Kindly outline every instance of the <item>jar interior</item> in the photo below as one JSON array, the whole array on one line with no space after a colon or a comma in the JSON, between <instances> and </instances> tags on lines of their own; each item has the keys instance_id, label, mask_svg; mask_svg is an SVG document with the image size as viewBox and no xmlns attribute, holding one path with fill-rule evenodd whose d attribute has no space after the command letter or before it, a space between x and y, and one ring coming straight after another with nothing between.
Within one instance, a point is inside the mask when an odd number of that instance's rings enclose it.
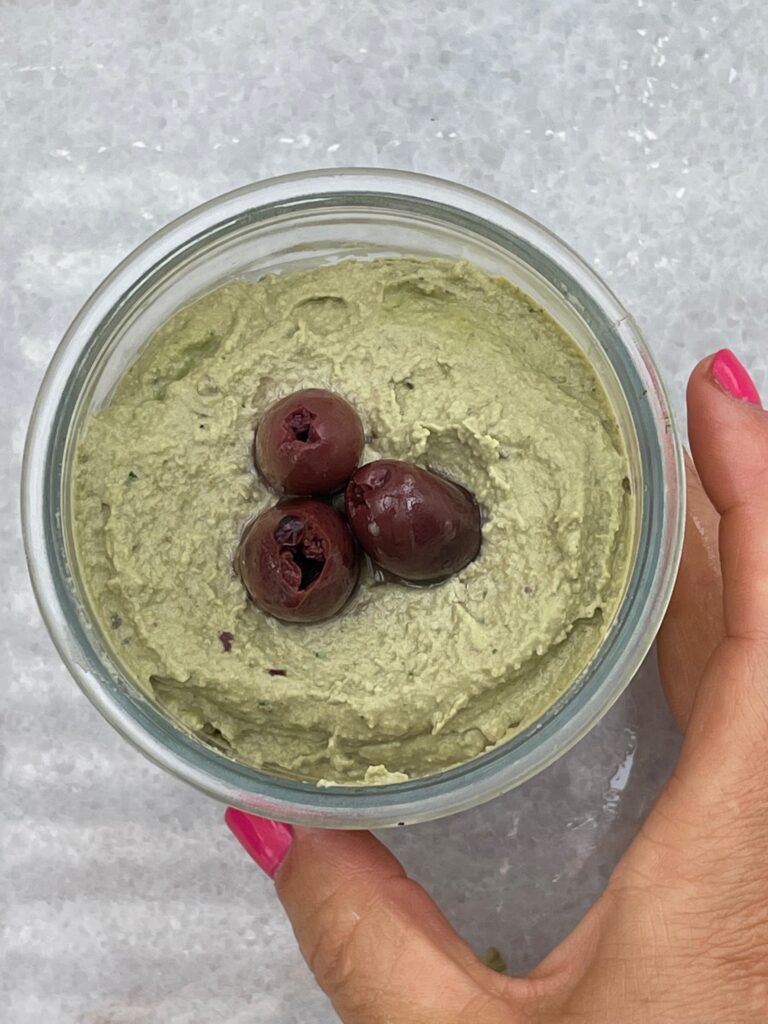
<instances>
[{"instance_id":1,"label":"jar interior","mask_svg":"<svg viewBox=\"0 0 768 1024\"><path fill-rule=\"evenodd\" d=\"M490 274L505 277L542 307L576 343L596 371L617 418L630 466L631 511L629 567L635 565L643 517L644 486L643 457L636 427L637 413L627 400L636 384L616 331L622 319L613 319L587 297L555 261L520 237L500 232L491 222L480 222L442 204L390 195L357 197L341 206L338 196L317 195L300 201L260 207L218 224L182 244L138 280L98 325L70 380L75 401L63 453L61 483L62 523L67 570L77 595L80 624L110 670L111 686L130 692L133 702L150 700L127 678L104 636L96 635L80 575L72 532L71 485L74 450L90 413L106 404L119 379L157 329L177 311L228 280L260 277L344 260L404 256L470 261ZM589 667L543 718L560 715L589 673ZM620 618L627 591L627 583L616 618ZM160 714L168 719L168 713L155 703ZM194 736L194 742L204 745L202 737ZM173 725L191 736L182 725Z\"/></svg>"}]
</instances>

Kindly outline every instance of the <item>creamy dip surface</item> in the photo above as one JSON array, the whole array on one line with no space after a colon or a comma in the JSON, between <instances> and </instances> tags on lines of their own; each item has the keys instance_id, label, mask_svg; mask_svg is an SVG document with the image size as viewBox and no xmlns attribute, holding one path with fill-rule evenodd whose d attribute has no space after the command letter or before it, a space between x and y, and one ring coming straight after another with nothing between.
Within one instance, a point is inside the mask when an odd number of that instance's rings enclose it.
<instances>
[{"instance_id":1,"label":"creamy dip surface","mask_svg":"<svg viewBox=\"0 0 768 1024\"><path fill-rule=\"evenodd\" d=\"M151 339L103 409L91 417L77 450L73 497L75 542L80 572L98 625L129 676L188 729L244 763L312 780L341 783L389 782L426 774L471 758L528 727L567 691L594 655L618 606L627 576L630 510L627 460L613 412L592 368L569 337L520 290L465 263L396 258L342 263L224 285L178 313ZM440 585L418 587L383 581L367 566L351 602L336 619L315 625L286 624L266 615L250 603L231 563L243 526L276 499L253 469L251 445L258 417L275 399L305 387L327 388L352 401L363 419L367 440L364 459L395 458L416 462L460 483L474 493L484 512L482 549L477 560Z\"/></svg>"}]
</instances>

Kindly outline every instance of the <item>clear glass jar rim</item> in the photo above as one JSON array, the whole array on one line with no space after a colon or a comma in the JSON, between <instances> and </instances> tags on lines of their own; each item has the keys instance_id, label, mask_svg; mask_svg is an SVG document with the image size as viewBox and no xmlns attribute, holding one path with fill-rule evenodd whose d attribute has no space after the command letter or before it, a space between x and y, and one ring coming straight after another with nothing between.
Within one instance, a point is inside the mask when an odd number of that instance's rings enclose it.
<instances>
[{"instance_id":1,"label":"clear glass jar rim","mask_svg":"<svg viewBox=\"0 0 768 1024\"><path fill-rule=\"evenodd\" d=\"M90 296L64 336L42 383L29 427L22 477L22 520L30 575L43 618L62 659L87 696L114 727L150 759L210 795L264 815L300 823L336 827L377 827L438 817L483 802L535 775L582 738L621 694L650 647L671 594L682 545L684 510L682 451L672 419L669 403L652 357L634 321L608 287L574 251L540 224L499 200L453 182L407 172L370 168L321 170L291 174L250 185L213 199L167 225L132 252ZM665 492L665 512L655 525L656 562L652 576L653 592L646 595L641 622L612 665L609 677L581 689L568 705L568 718L559 715L464 765L425 778L381 786L319 788L241 766L179 732L176 743L160 737L151 713L144 722L127 713L114 691L90 662L78 639L66 598L72 585L55 557L49 505L57 498L49 492L51 441L68 379L99 324L131 288L178 249L244 212L271 206L284 210L306 198L334 196L341 205L352 198L398 196L460 213L470 223L489 224L546 254L596 305L618 335L646 392L657 434L660 456L659 477Z\"/></svg>"}]
</instances>

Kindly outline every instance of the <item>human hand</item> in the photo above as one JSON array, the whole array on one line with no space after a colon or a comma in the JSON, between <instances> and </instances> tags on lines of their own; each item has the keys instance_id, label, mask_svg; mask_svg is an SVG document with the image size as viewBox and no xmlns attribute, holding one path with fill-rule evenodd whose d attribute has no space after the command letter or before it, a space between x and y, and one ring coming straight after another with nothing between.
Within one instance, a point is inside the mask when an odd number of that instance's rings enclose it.
<instances>
[{"instance_id":1,"label":"human hand","mask_svg":"<svg viewBox=\"0 0 768 1024\"><path fill-rule=\"evenodd\" d=\"M723 351L696 366L688 387L689 434L693 459L688 461L688 515L682 566L657 646L662 679L673 714L686 735L679 762L642 828L613 873L605 891L571 935L526 978L506 977L486 968L459 937L424 890L406 876L398 861L370 833L296 829L229 809L228 826L274 879L306 960L345 1024L763 1024L768 1018L768 554L768 417L748 376L731 354Z\"/></svg>"}]
</instances>

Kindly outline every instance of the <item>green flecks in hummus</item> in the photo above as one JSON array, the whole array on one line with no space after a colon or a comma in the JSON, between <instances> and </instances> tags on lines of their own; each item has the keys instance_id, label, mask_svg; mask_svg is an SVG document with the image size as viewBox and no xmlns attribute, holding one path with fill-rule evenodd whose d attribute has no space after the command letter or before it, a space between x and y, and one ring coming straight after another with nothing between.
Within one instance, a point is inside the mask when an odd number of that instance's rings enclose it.
<instances>
[{"instance_id":1,"label":"green flecks in hummus","mask_svg":"<svg viewBox=\"0 0 768 1024\"><path fill-rule=\"evenodd\" d=\"M174 316L153 338L119 384L107 407L92 418L79 445L74 486L74 524L79 564L95 614L128 673L188 728L243 762L327 782L384 782L422 775L473 757L531 724L566 691L596 651L620 599L626 575L630 499L622 484L628 470L615 418L591 368L567 336L514 287L467 264L397 259L340 264L225 285ZM369 573L340 617L314 626L288 625L267 617L250 604L231 567L242 525L275 500L252 470L251 446L256 418L276 398L309 386L338 391L359 409L368 436L364 459L395 458L416 462L459 481L476 496L486 513L480 558L441 585L421 588L378 583Z\"/></svg>"}]
</instances>

